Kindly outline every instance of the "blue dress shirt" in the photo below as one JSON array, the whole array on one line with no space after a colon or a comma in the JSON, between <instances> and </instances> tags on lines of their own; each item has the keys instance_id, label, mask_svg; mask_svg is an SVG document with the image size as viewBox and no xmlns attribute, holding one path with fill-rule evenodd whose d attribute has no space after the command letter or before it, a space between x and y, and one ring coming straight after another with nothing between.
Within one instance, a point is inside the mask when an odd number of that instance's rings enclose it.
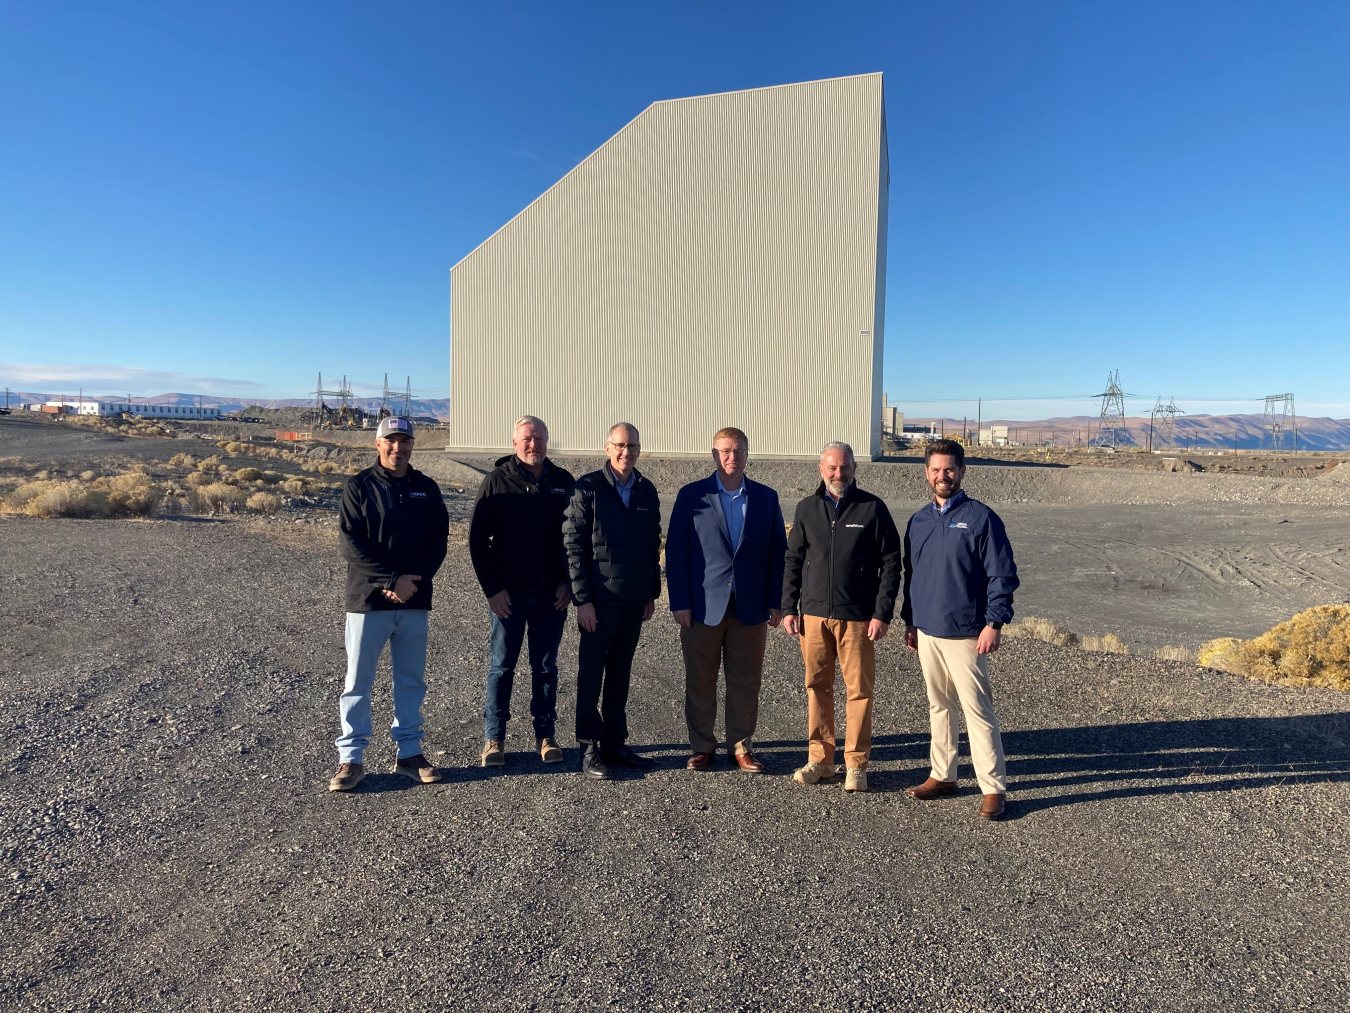
<instances>
[{"instance_id":1,"label":"blue dress shirt","mask_svg":"<svg viewBox=\"0 0 1350 1013\"><path fill-rule=\"evenodd\" d=\"M635 470L630 473L626 484L620 484L616 475L611 470L610 474L616 490L619 494L625 508L629 507L636 474Z\"/></svg>"}]
</instances>

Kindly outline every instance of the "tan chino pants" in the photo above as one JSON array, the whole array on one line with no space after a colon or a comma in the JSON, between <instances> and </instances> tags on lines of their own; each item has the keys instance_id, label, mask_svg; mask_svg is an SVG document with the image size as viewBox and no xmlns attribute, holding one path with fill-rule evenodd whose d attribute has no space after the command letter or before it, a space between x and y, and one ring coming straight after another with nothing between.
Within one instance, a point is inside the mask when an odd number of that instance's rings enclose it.
<instances>
[{"instance_id":1,"label":"tan chino pants","mask_svg":"<svg viewBox=\"0 0 1350 1013\"><path fill-rule=\"evenodd\" d=\"M875 674L875 646L867 636L868 622L828 619L809 615L802 617L801 646L805 668L805 680L808 702L808 759L812 762L834 764L836 747L834 692L835 664L838 660L847 694L845 712L845 767L866 769L870 753Z\"/></svg>"},{"instance_id":2,"label":"tan chino pants","mask_svg":"<svg viewBox=\"0 0 1350 1013\"><path fill-rule=\"evenodd\" d=\"M931 744L930 748L931 774L937 781L957 781L959 737L956 709L958 705L964 713L973 766L983 794L1006 793L1005 760L998 721L993 706L987 656L977 653L977 638L937 638L918 631L918 654L925 681L930 707Z\"/></svg>"},{"instance_id":3,"label":"tan chino pants","mask_svg":"<svg viewBox=\"0 0 1350 1013\"><path fill-rule=\"evenodd\" d=\"M686 717L690 743L694 752L711 753L716 751L715 723L718 673L725 670L725 733L728 749L736 753L750 751L757 720L768 624L745 625L734 615L734 598L720 624L711 626L696 622L680 631L686 678Z\"/></svg>"}]
</instances>

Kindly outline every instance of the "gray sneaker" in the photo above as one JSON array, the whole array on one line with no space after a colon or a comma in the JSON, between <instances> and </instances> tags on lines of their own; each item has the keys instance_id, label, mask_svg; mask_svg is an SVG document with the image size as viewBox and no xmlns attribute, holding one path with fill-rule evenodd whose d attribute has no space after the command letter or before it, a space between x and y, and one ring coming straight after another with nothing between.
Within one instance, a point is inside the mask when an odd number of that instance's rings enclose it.
<instances>
[{"instance_id":1,"label":"gray sneaker","mask_svg":"<svg viewBox=\"0 0 1350 1013\"><path fill-rule=\"evenodd\" d=\"M354 763L341 763L336 772L330 780L328 786L328 791L349 791L353 789L364 779L365 773L363 765Z\"/></svg>"},{"instance_id":2,"label":"gray sneaker","mask_svg":"<svg viewBox=\"0 0 1350 1013\"><path fill-rule=\"evenodd\" d=\"M844 792L865 792L869 789L866 768L847 768L846 773Z\"/></svg>"},{"instance_id":3,"label":"gray sneaker","mask_svg":"<svg viewBox=\"0 0 1350 1013\"><path fill-rule=\"evenodd\" d=\"M500 767L505 765L506 759L504 748L504 742L500 740L486 740L481 757L481 766L486 767Z\"/></svg>"},{"instance_id":4,"label":"gray sneaker","mask_svg":"<svg viewBox=\"0 0 1350 1013\"><path fill-rule=\"evenodd\" d=\"M833 764L815 761L811 761L796 771L793 776L794 780L805 785L814 785L823 780L833 779L836 775L836 769Z\"/></svg>"}]
</instances>

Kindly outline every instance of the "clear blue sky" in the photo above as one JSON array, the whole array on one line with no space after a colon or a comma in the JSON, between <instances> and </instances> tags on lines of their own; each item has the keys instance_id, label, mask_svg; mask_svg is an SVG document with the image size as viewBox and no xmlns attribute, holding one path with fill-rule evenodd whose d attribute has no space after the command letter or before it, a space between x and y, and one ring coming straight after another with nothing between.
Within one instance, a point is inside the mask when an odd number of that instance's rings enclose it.
<instances>
[{"instance_id":1,"label":"clear blue sky","mask_svg":"<svg viewBox=\"0 0 1350 1013\"><path fill-rule=\"evenodd\" d=\"M914 416L930 398L1070 395L1100 390L1107 369L1119 368L1130 393L1177 395L1189 412L1251 406L1184 400L1296 392L1301 413L1350 416L1350 5L1337 2L1003 2L586 4L464 3L0 3L0 383L32 390L74 388L293 397L312 387L317 370L377 387L385 371L429 398L448 394L448 268L654 100L880 70L884 72L892 169L885 389ZM984 416L1031 417L1091 407L1049 401L987 406ZM964 404L932 406L959 417Z\"/></svg>"}]
</instances>

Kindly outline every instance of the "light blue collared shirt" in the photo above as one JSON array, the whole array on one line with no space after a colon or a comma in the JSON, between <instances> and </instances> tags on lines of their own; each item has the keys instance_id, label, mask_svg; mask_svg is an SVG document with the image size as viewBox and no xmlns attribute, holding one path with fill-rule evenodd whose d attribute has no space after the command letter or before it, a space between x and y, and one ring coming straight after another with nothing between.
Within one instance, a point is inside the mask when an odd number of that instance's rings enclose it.
<instances>
[{"instance_id":1,"label":"light blue collared shirt","mask_svg":"<svg viewBox=\"0 0 1350 1013\"><path fill-rule=\"evenodd\" d=\"M625 508L629 507L636 476L636 470L630 472L626 484L620 484L615 473L611 470L610 475L616 490L620 496Z\"/></svg>"},{"instance_id":2,"label":"light blue collared shirt","mask_svg":"<svg viewBox=\"0 0 1350 1013\"><path fill-rule=\"evenodd\" d=\"M964 490L959 490L957 493L946 501L943 507L939 508L935 500L931 505L942 516L950 509L961 502L966 496Z\"/></svg>"},{"instance_id":3,"label":"light blue collared shirt","mask_svg":"<svg viewBox=\"0 0 1350 1013\"><path fill-rule=\"evenodd\" d=\"M746 482L743 477L740 487L733 492L726 491L718 478L720 502L725 516L733 551L739 548L747 510Z\"/></svg>"}]
</instances>

